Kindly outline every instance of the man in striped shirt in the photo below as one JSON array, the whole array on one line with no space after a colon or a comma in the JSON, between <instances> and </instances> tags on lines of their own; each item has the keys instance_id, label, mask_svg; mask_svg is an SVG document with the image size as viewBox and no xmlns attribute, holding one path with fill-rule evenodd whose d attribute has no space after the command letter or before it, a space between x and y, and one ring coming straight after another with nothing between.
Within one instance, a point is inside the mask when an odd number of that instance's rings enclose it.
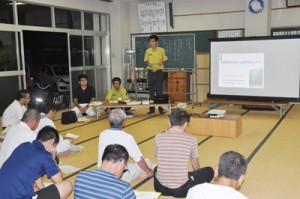
<instances>
[{"instance_id":1,"label":"man in striped shirt","mask_svg":"<svg viewBox=\"0 0 300 199\"><path fill-rule=\"evenodd\" d=\"M202 183L211 181L214 176L214 170L210 167L200 168L198 150L198 146L196 137L184 132L190 120L190 115L185 111L180 109L176 109L171 113L169 122L170 128L166 132L158 134L155 138L155 155L157 158L157 169L154 176L154 186L155 190L163 194L161 195L177 197L186 197L189 188ZM191 158L191 160L193 171L191 172L188 171L188 163Z\"/></svg>"},{"instance_id":2,"label":"man in striped shirt","mask_svg":"<svg viewBox=\"0 0 300 199\"><path fill-rule=\"evenodd\" d=\"M102 158L102 164L100 168L93 171L83 171L78 174L75 181L74 189L74 193L75 199L100 198L128 199L134 199L136 198L132 188L131 188L130 184L121 180L120 179L126 166L129 156L127 150L123 146L116 144L108 145L105 149Z\"/></svg>"}]
</instances>

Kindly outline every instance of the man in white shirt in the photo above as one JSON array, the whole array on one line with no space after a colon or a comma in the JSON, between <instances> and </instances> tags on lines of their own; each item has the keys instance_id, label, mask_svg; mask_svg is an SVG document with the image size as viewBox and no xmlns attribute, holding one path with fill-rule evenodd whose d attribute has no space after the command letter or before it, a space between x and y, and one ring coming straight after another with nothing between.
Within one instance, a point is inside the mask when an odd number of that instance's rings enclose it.
<instances>
[{"instance_id":1,"label":"man in white shirt","mask_svg":"<svg viewBox=\"0 0 300 199\"><path fill-rule=\"evenodd\" d=\"M50 126L56 129L56 127L53 121L55 118L56 113L56 109L55 105L51 104L46 107L45 108L41 114L41 118L38 126L35 131L37 135L42 128L46 126ZM56 147L56 151L58 155L69 151L74 140L73 138L63 137L63 136L59 134L59 141Z\"/></svg>"},{"instance_id":2,"label":"man in white shirt","mask_svg":"<svg viewBox=\"0 0 300 199\"><path fill-rule=\"evenodd\" d=\"M248 198L238 191L240 188L244 180L244 176L246 172L247 166L247 162L244 157L240 154L236 152L232 151L228 151L223 154L220 158L218 166L215 170L215 181L213 184L205 183L197 185L193 187L189 190L187 195L187 199L217 199L221 198L240 199L246 199Z\"/></svg>"},{"instance_id":3,"label":"man in white shirt","mask_svg":"<svg viewBox=\"0 0 300 199\"><path fill-rule=\"evenodd\" d=\"M0 153L0 169L6 160L19 145L25 142L31 142L36 139L37 134L34 130L36 129L38 125L40 120L40 116L39 112L35 109L28 109L24 114L20 122L16 125L10 128L7 133L2 145Z\"/></svg>"},{"instance_id":4,"label":"man in white shirt","mask_svg":"<svg viewBox=\"0 0 300 199\"><path fill-rule=\"evenodd\" d=\"M123 131L122 127L123 127L126 117L125 112L121 109L113 109L109 115L110 128L101 132L99 136L98 157L98 166L100 169L102 162L102 157L104 150L108 145L113 144L117 144L121 145L126 148L130 157L137 163L128 163L128 171L124 172L121 179L127 182L131 181L138 177L149 177L153 175L152 163L147 159L145 160L133 136Z\"/></svg>"},{"instance_id":5,"label":"man in white shirt","mask_svg":"<svg viewBox=\"0 0 300 199\"><path fill-rule=\"evenodd\" d=\"M18 91L16 99L6 108L2 116L2 125L3 129L4 129L9 126L17 125L20 121L22 118L24 113L27 109L27 106L30 102L30 91L26 90L27 89L23 89L19 91Z\"/></svg>"}]
</instances>

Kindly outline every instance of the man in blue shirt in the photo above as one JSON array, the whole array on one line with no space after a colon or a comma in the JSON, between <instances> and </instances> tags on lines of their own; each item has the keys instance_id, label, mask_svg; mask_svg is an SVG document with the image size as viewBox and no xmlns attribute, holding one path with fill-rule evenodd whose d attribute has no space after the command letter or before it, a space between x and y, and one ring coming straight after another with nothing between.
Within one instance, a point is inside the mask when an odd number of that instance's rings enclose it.
<instances>
[{"instance_id":1,"label":"man in blue shirt","mask_svg":"<svg viewBox=\"0 0 300 199\"><path fill-rule=\"evenodd\" d=\"M74 191L75 199L100 198L128 199L134 199L136 198L132 188L131 188L130 184L119 179L122 175L125 169L129 156L127 150L123 146L116 144L108 145L105 149L102 158L102 164L100 168L93 171L83 171L78 174L75 181L75 189Z\"/></svg>"},{"instance_id":2,"label":"man in blue shirt","mask_svg":"<svg viewBox=\"0 0 300 199\"><path fill-rule=\"evenodd\" d=\"M0 170L0 191L1 199L27 199L31 198L38 199L61 199L68 198L72 191L72 184L68 181L63 181L63 175L54 161L56 150L55 148L59 140L58 132L53 127L47 126L39 131L36 139L32 143L26 142L18 146L4 163ZM45 187L41 177L41 176L45 174L55 183L47 187Z\"/></svg>"}]
</instances>

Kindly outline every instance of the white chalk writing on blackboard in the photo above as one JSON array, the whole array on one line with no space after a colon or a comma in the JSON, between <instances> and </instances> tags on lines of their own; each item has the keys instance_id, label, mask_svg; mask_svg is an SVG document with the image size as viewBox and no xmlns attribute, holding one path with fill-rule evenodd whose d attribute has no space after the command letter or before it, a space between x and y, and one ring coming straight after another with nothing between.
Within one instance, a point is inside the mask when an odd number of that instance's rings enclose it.
<instances>
[{"instance_id":1,"label":"white chalk writing on blackboard","mask_svg":"<svg viewBox=\"0 0 300 199\"><path fill-rule=\"evenodd\" d=\"M167 31L167 25L166 18L165 5L164 1L156 1L158 2L139 3L138 6L139 19L140 27L142 33L153 32L163 32Z\"/></svg>"},{"instance_id":2,"label":"white chalk writing on blackboard","mask_svg":"<svg viewBox=\"0 0 300 199\"><path fill-rule=\"evenodd\" d=\"M165 69L179 69L177 68L191 69L195 67L195 34L162 34L157 36L159 36L159 40L158 45L165 49L166 55L168 56L168 60L165 65ZM144 60L145 51L149 48L149 43L148 39L149 35L138 35L133 37L133 48L135 48L136 66L137 68L141 68L146 67Z\"/></svg>"}]
</instances>

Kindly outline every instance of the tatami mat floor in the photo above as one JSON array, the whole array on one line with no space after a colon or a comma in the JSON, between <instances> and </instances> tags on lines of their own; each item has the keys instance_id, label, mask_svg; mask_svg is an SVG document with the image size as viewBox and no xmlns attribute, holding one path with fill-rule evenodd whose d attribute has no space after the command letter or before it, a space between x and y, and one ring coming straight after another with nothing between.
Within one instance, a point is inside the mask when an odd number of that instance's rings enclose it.
<instances>
[{"instance_id":1,"label":"tatami mat floor","mask_svg":"<svg viewBox=\"0 0 300 199\"><path fill-rule=\"evenodd\" d=\"M248 159L249 165L244 184L240 191L252 199L261 198L269 199L290 198L300 198L298 191L300 175L299 168L300 159L297 155L298 149L300 145L300 134L297 132L300 127L299 119L300 113L300 105L287 106L287 115L280 119L277 111L248 111L236 106L221 106L220 109L226 109L228 114L235 114L242 115L242 134L236 138L229 138L205 136L197 135L199 144L200 162L201 166L216 166L219 157L224 151L233 150L240 152ZM75 142L86 147L82 152L68 155L60 158L64 163L84 169L91 170L95 169L97 160L98 136L99 132L109 127L108 121L104 113L98 121L93 120L89 123L78 123L70 125L60 125L60 114L58 114L56 124L63 134L69 132L80 136ZM124 130L134 136L144 155L155 162L154 151L154 136L168 128L168 117L166 114L162 115L146 115L146 109L133 110L134 117L127 119ZM148 179L137 179L130 184L137 190L153 191L153 178ZM208 108L204 106L191 108L190 106L186 109L191 112L200 113L207 111ZM65 178L74 182L76 173L65 175ZM160 198L173 198L163 196Z\"/></svg>"},{"instance_id":2,"label":"tatami mat floor","mask_svg":"<svg viewBox=\"0 0 300 199\"><path fill-rule=\"evenodd\" d=\"M245 181L240 191L252 199L278 199L287 198L296 199L300 198L299 188L300 186L300 157L298 153L300 145L300 105L288 105L286 116L280 119L277 111L258 111L252 110L248 111L237 106L221 106L217 108L227 110L228 114L242 115L242 133L236 138L230 138L206 136L197 135L199 145L200 163L201 166L216 166L220 155L225 151L232 150L242 153L247 159L249 163ZM60 124L61 112L58 112L55 124L63 136L69 132L80 136L74 143L85 147L81 152L69 154L60 158L63 163L85 170L96 170L98 142L98 136L100 132L109 127L109 122L105 113L102 114L99 120L95 118L91 118L90 122L65 125ZM164 114L146 115L147 109L133 110L134 117L126 119L125 131L133 135L145 157L149 158L154 162L156 162L154 155L154 136L168 128L168 115ZM144 191L154 191L153 184L153 178L147 179L137 179L130 184L137 190ZM191 112L200 113L207 111L209 107L203 106L197 106L193 108L189 105L186 109ZM64 177L74 183L77 172L75 173L65 174ZM160 199L169 198L173 198L161 196Z\"/></svg>"}]
</instances>

